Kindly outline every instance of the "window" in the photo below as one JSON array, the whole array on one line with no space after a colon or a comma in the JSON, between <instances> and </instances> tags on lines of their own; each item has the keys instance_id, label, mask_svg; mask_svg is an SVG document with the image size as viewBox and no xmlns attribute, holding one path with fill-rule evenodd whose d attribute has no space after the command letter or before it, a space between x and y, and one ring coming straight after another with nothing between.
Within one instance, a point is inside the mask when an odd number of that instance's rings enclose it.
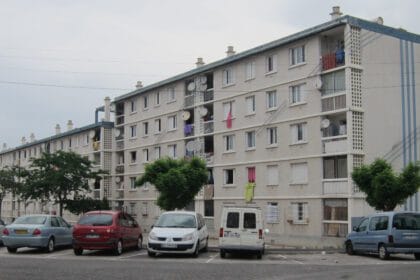
<instances>
[{"instance_id":1,"label":"window","mask_svg":"<svg viewBox=\"0 0 420 280\"><path fill-rule=\"evenodd\" d=\"M155 159L160 159L161 155L161 149L162 148L158 147L153 148L155 149Z\"/></svg>"},{"instance_id":2,"label":"window","mask_svg":"<svg viewBox=\"0 0 420 280\"><path fill-rule=\"evenodd\" d=\"M130 136L131 138L135 138L137 135L137 131L136 133L137 127L136 125L132 125L134 126L130 126Z\"/></svg>"},{"instance_id":3,"label":"window","mask_svg":"<svg viewBox=\"0 0 420 280\"><path fill-rule=\"evenodd\" d=\"M149 132L149 129L148 122L144 122L143 125L143 132L144 136L147 136Z\"/></svg>"},{"instance_id":4,"label":"window","mask_svg":"<svg viewBox=\"0 0 420 280\"><path fill-rule=\"evenodd\" d=\"M135 185L136 179L136 177L130 177L130 188L131 190L135 190L136 188L136 183Z\"/></svg>"},{"instance_id":5,"label":"window","mask_svg":"<svg viewBox=\"0 0 420 280\"><path fill-rule=\"evenodd\" d=\"M269 127L271 128L267 128L267 133L268 145L270 146L277 145L277 127Z\"/></svg>"},{"instance_id":6,"label":"window","mask_svg":"<svg viewBox=\"0 0 420 280\"><path fill-rule=\"evenodd\" d=\"M247 110L247 115L254 114L256 109L255 98L255 96L250 96L245 98L246 102Z\"/></svg>"},{"instance_id":7,"label":"window","mask_svg":"<svg viewBox=\"0 0 420 280\"><path fill-rule=\"evenodd\" d=\"M223 137L224 139L224 149L225 147L224 151L227 152L234 151L234 144L235 136L233 135L227 135Z\"/></svg>"},{"instance_id":8,"label":"window","mask_svg":"<svg viewBox=\"0 0 420 280\"><path fill-rule=\"evenodd\" d=\"M255 135L255 131L249 131L251 132L246 132L246 148L249 149L255 149L256 144Z\"/></svg>"},{"instance_id":9,"label":"window","mask_svg":"<svg viewBox=\"0 0 420 280\"><path fill-rule=\"evenodd\" d=\"M279 170L278 165L268 165L266 171L267 169L267 185L270 186L277 186L279 183Z\"/></svg>"},{"instance_id":10,"label":"window","mask_svg":"<svg viewBox=\"0 0 420 280\"><path fill-rule=\"evenodd\" d=\"M305 61L305 46L298 46L300 47L296 47L289 50L290 58L290 65L294 65L302 63L306 62Z\"/></svg>"},{"instance_id":11,"label":"window","mask_svg":"<svg viewBox=\"0 0 420 280\"><path fill-rule=\"evenodd\" d=\"M234 169L225 169L224 172L224 185L233 185L234 183Z\"/></svg>"},{"instance_id":12,"label":"window","mask_svg":"<svg viewBox=\"0 0 420 280\"><path fill-rule=\"evenodd\" d=\"M209 217L214 217L214 200L204 200L204 216Z\"/></svg>"},{"instance_id":13,"label":"window","mask_svg":"<svg viewBox=\"0 0 420 280\"><path fill-rule=\"evenodd\" d=\"M289 100L290 104L302 103L305 102L305 98L304 93L302 89L303 85L294 85L296 86L291 86L289 89Z\"/></svg>"},{"instance_id":14,"label":"window","mask_svg":"<svg viewBox=\"0 0 420 280\"><path fill-rule=\"evenodd\" d=\"M234 73L232 68L227 68L222 71L223 79L222 77L222 82L223 86L233 85L234 83Z\"/></svg>"},{"instance_id":15,"label":"window","mask_svg":"<svg viewBox=\"0 0 420 280\"><path fill-rule=\"evenodd\" d=\"M255 213L245 212L243 216L244 219L243 224L243 228L246 229L255 229L256 227L256 215Z\"/></svg>"},{"instance_id":16,"label":"window","mask_svg":"<svg viewBox=\"0 0 420 280\"><path fill-rule=\"evenodd\" d=\"M266 73L272 73L277 71L277 55L270 55L266 57Z\"/></svg>"},{"instance_id":17,"label":"window","mask_svg":"<svg viewBox=\"0 0 420 280\"><path fill-rule=\"evenodd\" d=\"M131 151L130 153L130 157L131 163L135 163L137 160L137 152L135 151Z\"/></svg>"},{"instance_id":18,"label":"window","mask_svg":"<svg viewBox=\"0 0 420 280\"><path fill-rule=\"evenodd\" d=\"M293 223L296 224L304 224L308 223L308 203L298 202L296 203L292 203L292 211Z\"/></svg>"},{"instance_id":19,"label":"window","mask_svg":"<svg viewBox=\"0 0 420 280\"><path fill-rule=\"evenodd\" d=\"M348 221L348 206L347 199L324 199L324 220Z\"/></svg>"},{"instance_id":20,"label":"window","mask_svg":"<svg viewBox=\"0 0 420 280\"><path fill-rule=\"evenodd\" d=\"M266 216L266 222L269 223L278 223L279 221L279 210L278 203L276 202L269 202L267 203Z\"/></svg>"},{"instance_id":21,"label":"window","mask_svg":"<svg viewBox=\"0 0 420 280\"><path fill-rule=\"evenodd\" d=\"M256 171L255 167L249 167L247 168L248 178L248 182L252 182L251 183L255 182L256 178Z\"/></svg>"},{"instance_id":22,"label":"window","mask_svg":"<svg viewBox=\"0 0 420 280\"><path fill-rule=\"evenodd\" d=\"M69 148L73 147L72 146L72 140L73 139L69 138ZM34 154L36 157L36 147L34 150Z\"/></svg>"},{"instance_id":23,"label":"window","mask_svg":"<svg viewBox=\"0 0 420 280\"><path fill-rule=\"evenodd\" d=\"M147 149L143 149L143 160L144 162L148 162L149 160L149 150Z\"/></svg>"},{"instance_id":24,"label":"window","mask_svg":"<svg viewBox=\"0 0 420 280\"><path fill-rule=\"evenodd\" d=\"M324 179L332 179L343 178L347 178L347 156L339 156L335 157L325 157L323 160Z\"/></svg>"},{"instance_id":25,"label":"window","mask_svg":"<svg viewBox=\"0 0 420 280\"><path fill-rule=\"evenodd\" d=\"M177 119L176 115L172 116L169 116L168 119L168 130L175 130L177 127Z\"/></svg>"},{"instance_id":26,"label":"window","mask_svg":"<svg viewBox=\"0 0 420 280\"><path fill-rule=\"evenodd\" d=\"M336 71L328 74L322 75L322 86L321 90L322 92L322 96L332 94L338 92L344 91L345 89L345 72L346 71L342 70L340 71Z\"/></svg>"},{"instance_id":27,"label":"window","mask_svg":"<svg viewBox=\"0 0 420 280\"><path fill-rule=\"evenodd\" d=\"M148 108L149 104L149 95L148 97L147 95L143 97L143 108L146 109Z\"/></svg>"},{"instance_id":28,"label":"window","mask_svg":"<svg viewBox=\"0 0 420 280\"><path fill-rule=\"evenodd\" d=\"M300 124L291 125L291 138L292 136L291 143L294 144L303 143L307 141L307 127L306 123L298 123Z\"/></svg>"},{"instance_id":29,"label":"window","mask_svg":"<svg viewBox=\"0 0 420 280\"><path fill-rule=\"evenodd\" d=\"M155 97L155 103L156 107L158 105L160 105L160 92L156 92Z\"/></svg>"},{"instance_id":30,"label":"window","mask_svg":"<svg viewBox=\"0 0 420 280\"><path fill-rule=\"evenodd\" d=\"M245 80L250 80L255 78L255 62L253 61L245 64Z\"/></svg>"},{"instance_id":31,"label":"window","mask_svg":"<svg viewBox=\"0 0 420 280\"><path fill-rule=\"evenodd\" d=\"M266 93L267 103L267 109L272 109L277 107L277 93L274 89L274 91L269 91Z\"/></svg>"},{"instance_id":32,"label":"window","mask_svg":"<svg viewBox=\"0 0 420 280\"><path fill-rule=\"evenodd\" d=\"M171 102L176 100L175 89L174 87L170 87L169 89L168 87L168 102Z\"/></svg>"},{"instance_id":33,"label":"window","mask_svg":"<svg viewBox=\"0 0 420 280\"><path fill-rule=\"evenodd\" d=\"M155 133L160 133L161 131L161 119L156 119L155 122Z\"/></svg>"},{"instance_id":34,"label":"window","mask_svg":"<svg viewBox=\"0 0 420 280\"><path fill-rule=\"evenodd\" d=\"M136 112L137 110L136 102L133 100L131 101L130 102L130 112Z\"/></svg>"},{"instance_id":35,"label":"window","mask_svg":"<svg viewBox=\"0 0 420 280\"><path fill-rule=\"evenodd\" d=\"M308 169L306 161L305 163L299 163L291 164L291 184L307 184L308 182Z\"/></svg>"},{"instance_id":36,"label":"window","mask_svg":"<svg viewBox=\"0 0 420 280\"><path fill-rule=\"evenodd\" d=\"M239 212L228 212L227 217L226 227L229 228L239 228Z\"/></svg>"},{"instance_id":37,"label":"window","mask_svg":"<svg viewBox=\"0 0 420 280\"><path fill-rule=\"evenodd\" d=\"M372 217L370 221L369 227L369 231L376 231L383 230L387 230L388 226L389 219L388 216L378 216L376 217Z\"/></svg>"},{"instance_id":38,"label":"window","mask_svg":"<svg viewBox=\"0 0 420 280\"><path fill-rule=\"evenodd\" d=\"M231 117L233 117L235 112L234 112L235 110L234 101L229 101L231 102L227 102L223 103L224 116L224 120L227 120L230 112Z\"/></svg>"},{"instance_id":39,"label":"window","mask_svg":"<svg viewBox=\"0 0 420 280\"><path fill-rule=\"evenodd\" d=\"M176 158L176 144L172 144L174 145L168 145L168 156L172 158Z\"/></svg>"}]
</instances>

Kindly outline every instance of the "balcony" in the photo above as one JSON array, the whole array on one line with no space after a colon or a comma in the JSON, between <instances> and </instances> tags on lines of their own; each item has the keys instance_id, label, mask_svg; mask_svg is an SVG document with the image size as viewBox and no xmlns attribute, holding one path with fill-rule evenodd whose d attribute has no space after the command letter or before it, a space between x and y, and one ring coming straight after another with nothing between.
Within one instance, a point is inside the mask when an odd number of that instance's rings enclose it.
<instances>
[{"instance_id":1,"label":"balcony","mask_svg":"<svg viewBox=\"0 0 420 280\"><path fill-rule=\"evenodd\" d=\"M190 95L185 96L184 102L184 106L185 108L190 107L192 107L194 104L195 96L192 94Z\"/></svg>"},{"instance_id":2,"label":"balcony","mask_svg":"<svg viewBox=\"0 0 420 280\"><path fill-rule=\"evenodd\" d=\"M340 50L323 55L321 59L322 65L322 70L324 71L335 68L341 66L343 66L345 63L345 53L343 49L338 49Z\"/></svg>"},{"instance_id":3,"label":"balcony","mask_svg":"<svg viewBox=\"0 0 420 280\"><path fill-rule=\"evenodd\" d=\"M321 100L322 106L322 112L332 111L340 109L346 108L346 95L344 94L341 95L324 98Z\"/></svg>"},{"instance_id":4,"label":"balcony","mask_svg":"<svg viewBox=\"0 0 420 280\"><path fill-rule=\"evenodd\" d=\"M326 195L334 195L341 194L343 195L348 194L348 179L346 178L338 178L336 179L324 179L323 182L323 194Z\"/></svg>"},{"instance_id":5,"label":"balcony","mask_svg":"<svg viewBox=\"0 0 420 280\"><path fill-rule=\"evenodd\" d=\"M117 174L125 173L124 172L124 165L118 165L120 166L116 166L115 171Z\"/></svg>"},{"instance_id":6,"label":"balcony","mask_svg":"<svg viewBox=\"0 0 420 280\"><path fill-rule=\"evenodd\" d=\"M94 141L93 143L92 141L92 146L94 151L99 151L101 146L101 142L99 141Z\"/></svg>"},{"instance_id":7,"label":"balcony","mask_svg":"<svg viewBox=\"0 0 420 280\"><path fill-rule=\"evenodd\" d=\"M96 199L100 199L100 190L99 189L95 189L93 192L93 198Z\"/></svg>"},{"instance_id":8,"label":"balcony","mask_svg":"<svg viewBox=\"0 0 420 280\"><path fill-rule=\"evenodd\" d=\"M323 141L324 147L324 153L331 153L346 152L347 150L347 136L341 136L338 138L334 138Z\"/></svg>"},{"instance_id":9,"label":"balcony","mask_svg":"<svg viewBox=\"0 0 420 280\"><path fill-rule=\"evenodd\" d=\"M205 92L204 93L204 102L212 101L214 98L214 92L213 90L209 90Z\"/></svg>"},{"instance_id":10,"label":"balcony","mask_svg":"<svg viewBox=\"0 0 420 280\"><path fill-rule=\"evenodd\" d=\"M184 133L185 137L194 136L194 125L192 124L185 124L184 129Z\"/></svg>"},{"instance_id":11,"label":"balcony","mask_svg":"<svg viewBox=\"0 0 420 280\"><path fill-rule=\"evenodd\" d=\"M121 116L116 116L115 120L115 124L118 125L123 125L124 123L124 115L119 115Z\"/></svg>"},{"instance_id":12,"label":"balcony","mask_svg":"<svg viewBox=\"0 0 420 280\"><path fill-rule=\"evenodd\" d=\"M124 150L124 140L120 140L116 141L116 150L119 151Z\"/></svg>"},{"instance_id":13,"label":"balcony","mask_svg":"<svg viewBox=\"0 0 420 280\"><path fill-rule=\"evenodd\" d=\"M204 127L204 134L206 134L213 133L214 129L214 121L208 121L203 123Z\"/></svg>"}]
</instances>

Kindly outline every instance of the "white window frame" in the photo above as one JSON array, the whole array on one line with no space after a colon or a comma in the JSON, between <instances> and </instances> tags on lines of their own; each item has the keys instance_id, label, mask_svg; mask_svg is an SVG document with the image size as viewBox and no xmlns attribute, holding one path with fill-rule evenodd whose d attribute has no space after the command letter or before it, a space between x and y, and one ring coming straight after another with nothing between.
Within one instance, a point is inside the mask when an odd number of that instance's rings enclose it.
<instances>
[{"instance_id":1,"label":"white window frame","mask_svg":"<svg viewBox=\"0 0 420 280\"><path fill-rule=\"evenodd\" d=\"M289 87L289 104L292 105L297 104L301 104L306 102L306 98L305 93L303 89L304 84L300 84L296 85L293 85Z\"/></svg>"},{"instance_id":2,"label":"white window frame","mask_svg":"<svg viewBox=\"0 0 420 280\"><path fill-rule=\"evenodd\" d=\"M155 94L155 106L159 106L160 104L160 96L161 98L160 93L158 90Z\"/></svg>"},{"instance_id":3,"label":"white window frame","mask_svg":"<svg viewBox=\"0 0 420 280\"><path fill-rule=\"evenodd\" d=\"M223 103L224 120L226 120L228 115L229 111L231 112L231 116L233 120L235 113L235 103L234 101L231 101Z\"/></svg>"},{"instance_id":4,"label":"white window frame","mask_svg":"<svg viewBox=\"0 0 420 280\"><path fill-rule=\"evenodd\" d=\"M268 110L272 110L277 108L278 107L278 103L277 90L271 90L266 92L266 109Z\"/></svg>"},{"instance_id":5,"label":"white window frame","mask_svg":"<svg viewBox=\"0 0 420 280\"><path fill-rule=\"evenodd\" d=\"M176 96L175 87L169 87L167 91L168 97L168 101L167 101L168 103L176 101Z\"/></svg>"},{"instance_id":6,"label":"white window frame","mask_svg":"<svg viewBox=\"0 0 420 280\"><path fill-rule=\"evenodd\" d=\"M255 95L253 95L245 98L246 107L247 111L247 115L250 115L255 114L256 110L256 106Z\"/></svg>"},{"instance_id":7,"label":"white window frame","mask_svg":"<svg viewBox=\"0 0 420 280\"><path fill-rule=\"evenodd\" d=\"M266 74L271 74L277 72L277 55L275 54L270 54L265 57L265 60Z\"/></svg>"},{"instance_id":8,"label":"white window frame","mask_svg":"<svg viewBox=\"0 0 420 280\"><path fill-rule=\"evenodd\" d=\"M130 138L136 138L137 136L137 125L134 125L130 126Z\"/></svg>"},{"instance_id":9,"label":"white window frame","mask_svg":"<svg viewBox=\"0 0 420 280\"><path fill-rule=\"evenodd\" d=\"M302 45L289 49L289 65L292 66L302 64L306 62L305 45Z\"/></svg>"},{"instance_id":10,"label":"white window frame","mask_svg":"<svg viewBox=\"0 0 420 280\"><path fill-rule=\"evenodd\" d=\"M162 124L161 119L155 119L155 134L161 133L162 129Z\"/></svg>"},{"instance_id":11,"label":"white window frame","mask_svg":"<svg viewBox=\"0 0 420 280\"><path fill-rule=\"evenodd\" d=\"M154 148L155 154L155 158L156 160L161 158L161 147L159 146Z\"/></svg>"},{"instance_id":12,"label":"white window frame","mask_svg":"<svg viewBox=\"0 0 420 280\"><path fill-rule=\"evenodd\" d=\"M143 149L143 162L149 162L149 149L147 148L145 149Z\"/></svg>"},{"instance_id":13,"label":"white window frame","mask_svg":"<svg viewBox=\"0 0 420 280\"><path fill-rule=\"evenodd\" d=\"M246 133L245 131L245 136L246 150L254 150L256 147L256 132L254 131L247 131Z\"/></svg>"},{"instance_id":14,"label":"white window frame","mask_svg":"<svg viewBox=\"0 0 420 280\"><path fill-rule=\"evenodd\" d=\"M224 169L223 172L223 185L226 186L231 186L235 185L235 169ZM232 183L228 182L229 175L230 171L232 174Z\"/></svg>"},{"instance_id":15,"label":"white window frame","mask_svg":"<svg viewBox=\"0 0 420 280\"><path fill-rule=\"evenodd\" d=\"M278 186L279 184L279 169L278 165L268 165L266 169L267 173L266 175L267 181L267 186Z\"/></svg>"},{"instance_id":16,"label":"white window frame","mask_svg":"<svg viewBox=\"0 0 420 280\"><path fill-rule=\"evenodd\" d=\"M137 105L135 100L131 100L130 103L130 113L136 113L137 111Z\"/></svg>"},{"instance_id":17,"label":"white window frame","mask_svg":"<svg viewBox=\"0 0 420 280\"><path fill-rule=\"evenodd\" d=\"M149 97L150 96L146 95L143 97L143 109L146 110L149 108Z\"/></svg>"},{"instance_id":18,"label":"white window frame","mask_svg":"<svg viewBox=\"0 0 420 280\"><path fill-rule=\"evenodd\" d=\"M250 80L255 79L256 75L255 68L256 64L255 61L250 61L245 64L245 81L249 81Z\"/></svg>"},{"instance_id":19,"label":"white window frame","mask_svg":"<svg viewBox=\"0 0 420 280\"><path fill-rule=\"evenodd\" d=\"M309 215L309 210L308 203L306 202L293 202L291 203L292 213L292 218L293 224L308 224L309 222L308 213Z\"/></svg>"},{"instance_id":20,"label":"white window frame","mask_svg":"<svg viewBox=\"0 0 420 280\"><path fill-rule=\"evenodd\" d=\"M235 135L233 134L229 135L227 135L223 136L224 148L224 152L234 152L235 150Z\"/></svg>"},{"instance_id":21,"label":"white window frame","mask_svg":"<svg viewBox=\"0 0 420 280\"><path fill-rule=\"evenodd\" d=\"M173 145L168 145L168 156L175 159L176 157L176 147L177 145L175 144L171 144Z\"/></svg>"},{"instance_id":22,"label":"white window frame","mask_svg":"<svg viewBox=\"0 0 420 280\"><path fill-rule=\"evenodd\" d=\"M136 177L130 177L130 190L136 190L136 184L135 186L136 178Z\"/></svg>"},{"instance_id":23,"label":"white window frame","mask_svg":"<svg viewBox=\"0 0 420 280\"><path fill-rule=\"evenodd\" d=\"M149 122L143 122L143 132L144 136L148 136L149 134Z\"/></svg>"},{"instance_id":24,"label":"white window frame","mask_svg":"<svg viewBox=\"0 0 420 280\"><path fill-rule=\"evenodd\" d=\"M133 164L137 162L137 152L135 151L130 151L130 163Z\"/></svg>"},{"instance_id":25,"label":"white window frame","mask_svg":"<svg viewBox=\"0 0 420 280\"><path fill-rule=\"evenodd\" d=\"M290 168L290 184L293 185L301 185L308 184L308 163L306 162L300 162L298 163L291 163Z\"/></svg>"},{"instance_id":26,"label":"white window frame","mask_svg":"<svg viewBox=\"0 0 420 280\"><path fill-rule=\"evenodd\" d=\"M234 85L235 83L235 78L234 71L233 67L229 67L222 70L222 84L223 86L227 86Z\"/></svg>"},{"instance_id":27,"label":"white window frame","mask_svg":"<svg viewBox=\"0 0 420 280\"><path fill-rule=\"evenodd\" d=\"M290 126L291 130L291 144L296 144L307 143L307 123L305 122L301 123L294 124Z\"/></svg>"},{"instance_id":28,"label":"white window frame","mask_svg":"<svg viewBox=\"0 0 420 280\"><path fill-rule=\"evenodd\" d=\"M268 127L267 130L267 142L268 146L277 146L278 144L278 138L277 127Z\"/></svg>"},{"instance_id":29,"label":"white window frame","mask_svg":"<svg viewBox=\"0 0 420 280\"><path fill-rule=\"evenodd\" d=\"M168 116L168 131L176 130L177 128L177 116L175 115L171 115L173 116Z\"/></svg>"}]
</instances>

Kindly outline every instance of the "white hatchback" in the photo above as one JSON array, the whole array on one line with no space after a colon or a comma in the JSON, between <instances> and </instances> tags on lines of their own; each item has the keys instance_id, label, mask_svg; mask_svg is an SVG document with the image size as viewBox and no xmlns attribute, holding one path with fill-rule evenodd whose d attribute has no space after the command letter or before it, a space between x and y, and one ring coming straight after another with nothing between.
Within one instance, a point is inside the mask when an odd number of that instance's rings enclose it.
<instances>
[{"instance_id":1,"label":"white hatchback","mask_svg":"<svg viewBox=\"0 0 420 280\"><path fill-rule=\"evenodd\" d=\"M153 258L158 253L171 254L176 253L187 254L191 254L196 257L198 256L200 250L206 251L208 247L208 243L209 233L203 217L201 214L195 212L185 211L170 211L162 214L156 222L148 236L148 255Z\"/></svg>"}]
</instances>

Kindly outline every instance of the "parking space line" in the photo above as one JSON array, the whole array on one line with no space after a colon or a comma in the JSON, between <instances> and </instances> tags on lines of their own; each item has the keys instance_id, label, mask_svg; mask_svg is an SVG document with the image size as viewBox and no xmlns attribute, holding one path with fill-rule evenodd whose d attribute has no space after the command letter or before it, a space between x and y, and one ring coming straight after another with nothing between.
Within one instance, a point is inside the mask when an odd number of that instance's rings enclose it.
<instances>
[{"instance_id":1,"label":"parking space line","mask_svg":"<svg viewBox=\"0 0 420 280\"><path fill-rule=\"evenodd\" d=\"M296 263L304 265L303 264L305 263L292 259L292 261Z\"/></svg>"},{"instance_id":2,"label":"parking space line","mask_svg":"<svg viewBox=\"0 0 420 280\"><path fill-rule=\"evenodd\" d=\"M276 255L284 259L287 259L287 257L283 255L280 254Z\"/></svg>"},{"instance_id":3,"label":"parking space line","mask_svg":"<svg viewBox=\"0 0 420 280\"><path fill-rule=\"evenodd\" d=\"M206 263L209 263L214 260L214 258L218 255L216 254L212 256L210 256L209 260L206 261Z\"/></svg>"},{"instance_id":4,"label":"parking space line","mask_svg":"<svg viewBox=\"0 0 420 280\"><path fill-rule=\"evenodd\" d=\"M141 252L143 253L139 253L132 255L119 257L119 259L125 259L133 257L138 256L146 255L148 253L144 252Z\"/></svg>"},{"instance_id":5,"label":"parking space line","mask_svg":"<svg viewBox=\"0 0 420 280\"><path fill-rule=\"evenodd\" d=\"M71 255L75 253L72 252L65 252L67 253L57 254L51 254L44 257L45 258L54 258L62 256Z\"/></svg>"}]
</instances>

